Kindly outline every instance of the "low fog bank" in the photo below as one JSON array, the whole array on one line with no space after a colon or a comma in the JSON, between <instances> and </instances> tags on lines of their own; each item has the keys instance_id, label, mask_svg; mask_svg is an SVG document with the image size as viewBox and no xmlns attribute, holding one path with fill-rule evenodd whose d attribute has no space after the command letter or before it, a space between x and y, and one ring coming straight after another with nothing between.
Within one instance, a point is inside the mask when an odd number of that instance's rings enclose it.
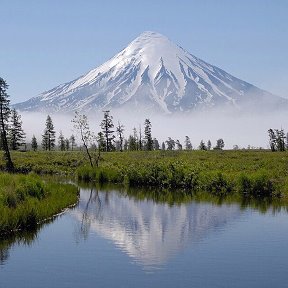
<instances>
[{"instance_id":1,"label":"low fog bank","mask_svg":"<svg viewBox=\"0 0 288 288\"><path fill-rule=\"evenodd\" d=\"M113 117L115 127L119 120L125 127L124 133L126 138L133 133L132 129L135 127L139 133L140 124L144 135L144 119L149 118L152 124L152 136L157 138L160 144L170 137L175 140L179 139L184 146L185 135L190 137L193 147L197 149L202 139L206 144L209 139L214 147L217 139L222 138L225 143L225 149L232 149L234 145L238 145L239 148L256 147L268 148L268 135L267 131L269 128L278 129L282 128L288 133L288 118L285 112L271 113L239 115L235 113L206 112L183 115L142 115L128 111L124 112L114 111L109 112ZM39 145L41 142L41 136L44 130L47 114L39 113L22 113L23 127L26 134L27 143L30 143L33 134L37 137ZM56 133L57 139L61 130L65 138L69 138L73 134L77 137L77 133L73 128L73 124L71 121L74 115L51 114ZM97 133L101 130L100 123L103 118L103 112L99 112L88 115L91 132Z\"/></svg>"}]
</instances>

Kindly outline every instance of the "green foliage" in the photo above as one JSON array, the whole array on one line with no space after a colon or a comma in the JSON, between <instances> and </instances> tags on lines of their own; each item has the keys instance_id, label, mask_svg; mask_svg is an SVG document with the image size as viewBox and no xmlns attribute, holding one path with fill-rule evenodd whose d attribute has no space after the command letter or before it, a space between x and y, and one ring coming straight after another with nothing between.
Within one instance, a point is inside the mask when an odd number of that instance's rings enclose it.
<instances>
[{"instance_id":1,"label":"green foliage","mask_svg":"<svg viewBox=\"0 0 288 288\"><path fill-rule=\"evenodd\" d=\"M104 111L104 118L101 122L100 127L101 125L102 132L105 138L105 151L107 152L112 151L114 150L114 146L113 144L115 136L114 134L115 130L114 132L113 116L110 115L110 111L108 110L106 111Z\"/></svg>"},{"instance_id":2,"label":"green foliage","mask_svg":"<svg viewBox=\"0 0 288 288\"><path fill-rule=\"evenodd\" d=\"M38 147L37 139L36 139L35 135L33 135L31 143L31 149L32 147L33 151L37 151Z\"/></svg>"},{"instance_id":3,"label":"green foliage","mask_svg":"<svg viewBox=\"0 0 288 288\"><path fill-rule=\"evenodd\" d=\"M192 150L192 144L189 136L185 136L185 150Z\"/></svg>"},{"instance_id":4,"label":"green foliage","mask_svg":"<svg viewBox=\"0 0 288 288\"><path fill-rule=\"evenodd\" d=\"M25 140L25 135L24 131L22 127L22 122L21 117L16 110L17 109L13 109L11 112L11 120L10 127L8 133L10 148L13 150L17 150L19 149L21 145L25 144L24 138Z\"/></svg>"},{"instance_id":5,"label":"green foliage","mask_svg":"<svg viewBox=\"0 0 288 288\"><path fill-rule=\"evenodd\" d=\"M211 173L208 177L206 186L204 183L204 189L210 193L221 197L226 196L232 192L233 190L234 183L231 181L220 172L216 173Z\"/></svg>"},{"instance_id":6,"label":"green foliage","mask_svg":"<svg viewBox=\"0 0 288 288\"><path fill-rule=\"evenodd\" d=\"M1 147L4 151L5 164L7 172L13 172L14 170L14 165L12 161L9 149L7 135L8 119L10 114L10 110L9 103L10 103L9 96L6 91L8 89L8 85L4 79L0 77L0 133Z\"/></svg>"},{"instance_id":7,"label":"green foliage","mask_svg":"<svg viewBox=\"0 0 288 288\"><path fill-rule=\"evenodd\" d=\"M233 150L229 151L223 150L200 151L196 150L188 151L162 150L160 151L135 151L102 153L98 167L89 167L89 163L82 151L24 152L13 151L13 156L18 171L28 172L33 171L40 174L57 174L72 175L76 174L78 179L88 182L93 181L101 183L109 182L114 183L124 183L131 187L135 186L169 188L174 189L178 188L196 192L205 191L212 195L218 195L226 198L230 195L236 195L247 198L252 197L266 197L279 198L283 203L288 201L288 152L278 153L262 150ZM4 161L0 159L0 166L5 167ZM13 195L10 203L13 205Z\"/></svg>"},{"instance_id":8,"label":"green foliage","mask_svg":"<svg viewBox=\"0 0 288 288\"><path fill-rule=\"evenodd\" d=\"M0 235L4 233L11 233L19 230L34 229L38 223L58 213L66 207L73 204L77 201L78 189L74 186L69 184L47 183L42 180L36 175L18 175L0 174Z\"/></svg>"},{"instance_id":9,"label":"green foliage","mask_svg":"<svg viewBox=\"0 0 288 288\"><path fill-rule=\"evenodd\" d=\"M237 195L245 197L270 197L277 198L281 197L282 201L287 201L288 174L286 157L284 157L279 154L266 151L230 151L213 150L209 151L165 151L114 153L104 154L99 168L93 169L86 171L82 168L78 169L78 179L85 179L103 183L107 182L114 183L124 183L130 187L141 186L146 187L175 188L179 188L195 192L205 191L212 195L224 197L231 195Z\"/></svg>"},{"instance_id":10,"label":"green foliage","mask_svg":"<svg viewBox=\"0 0 288 288\"><path fill-rule=\"evenodd\" d=\"M207 148L203 140L201 140L198 148L200 149L198 150L207 150Z\"/></svg>"},{"instance_id":11,"label":"green foliage","mask_svg":"<svg viewBox=\"0 0 288 288\"><path fill-rule=\"evenodd\" d=\"M169 139L165 141L167 146L167 150L171 151L175 149L175 140L174 140L170 137L167 138Z\"/></svg>"},{"instance_id":12,"label":"green foliage","mask_svg":"<svg viewBox=\"0 0 288 288\"><path fill-rule=\"evenodd\" d=\"M90 166L83 166L77 169L77 176L78 180L83 181L89 182L90 181L95 181L96 177L96 170L94 169Z\"/></svg>"},{"instance_id":13,"label":"green foliage","mask_svg":"<svg viewBox=\"0 0 288 288\"><path fill-rule=\"evenodd\" d=\"M85 149L86 155L88 156L91 167L94 167L91 154L89 150L89 146L92 144L94 137L93 133L90 131L88 119L86 115L82 114L79 114L76 110L75 115L72 121L75 130L76 129L77 130L80 136L80 138Z\"/></svg>"},{"instance_id":14,"label":"green foliage","mask_svg":"<svg viewBox=\"0 0 288 288\"><path fill-rule=\"evenodd\" d=\"M257 197L261 198L266 197L280 196L279 193L279 189L276 189L276 185L272 182L274 181L268 177L267 174L261 173L255 173L257 174L251 176L245 175L241 175L239 179L239 185L240 185L239 189L242 194L246 197Z\"/></svg>"},{"instance_id":15,"label":"green foliage","mask_svg":"<svg viewBox=\"0 0 288 288\"><path fill-rule=\"evenodd\" d=\"M66 147L65 139L63 134L61 130L60 133L60 134L58 138L58 146L61 151L65 151ZM69 145L69 139L68 141L68 147Z\"/></svg>"},{"instance_id":16,"label":"green foliage","mask_svg":"<svg viewBox=\"0 0 288 288\"><path fill-rule=\"evenodd\" d=\"M216 145L214 149L217 149L222 150L224 148L225 144L223 139L221 138L216 141ZM208 150L210 150L209 148Z\"/></svg>"},{"instance_id":17,"label":"green foliage","mask_svg":"<svg viewBox=\"0 0 288 288\"><path fill-rule=\"evenodd\" d=\"M12 151L12 154L15 159L15 164L17 172L25 173L34 172L38 174L51 174L72 175L78 167L84 165L87 161L83 152L79 151L52 151L48 152L44 151L30 151L24 152ZM0 168L4 169L5 164L0 157Z\"/></svg>"},{"instance_id":18,"label":"green foliage","mask_svg":"<svg viewBox=\"0 0 288 288\"><path fill-rule=\"evenodd\" d=\"M270 147L272 152L279 151L283 152L286 148L285 141L286 137L285 133L283 129L269 129L268 131L269 137L269 141Z\"/></svg>"},{"instance_id":19,"label":"green foliage","mask_svg":"<svg viewBox=\"0 0 288 288\"><path fill-rule=\"evenodd\" d=\"M49 151L54 149L55 145L55 140L56 142L55 136L56 132L55 132L53 123L52 119L50 115L48 115L46 121L45 126L44 133L42 136L42 146L43 150Z\"/></svg>"},{"instance_id":20,"label":"green foliage","mask_svg":"<svg viewBox=\"0 0 288 288\"><path fill-rule=\"evenodd\" d=\"M152 151L153 149L153 144L152 133L151 128L152 130L152 125L149 119L145 119L144 126L144 134L145 146L145 150Z\"/></svg>"}]
</instances>

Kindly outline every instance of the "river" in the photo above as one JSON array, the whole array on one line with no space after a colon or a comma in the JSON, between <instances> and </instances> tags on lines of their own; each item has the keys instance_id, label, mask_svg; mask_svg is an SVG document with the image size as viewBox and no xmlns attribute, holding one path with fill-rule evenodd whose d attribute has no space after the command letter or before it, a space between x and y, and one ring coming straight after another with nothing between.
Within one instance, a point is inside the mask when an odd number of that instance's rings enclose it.
<instances>
[{"instance_id":1,"label":"river","mask_svg":"<svg viewBox=\"0 0 288 288\"><path fill-rule=\"evenodd\" d=\"M237 204L217 204L210 202L193 201L182 203L174 203L136 196L131 193L127 194L123 188L111 189L81 188L79 204L74 208L67 210L64 214L45 224L32 234L21 235L14 238L0 241L0 288L24 287L31 288L70 287L178 287L287 287L288 279L287 269L288 249L288 215L286 209L268 209L264 212Z\"/></svg>"}]
</instances>

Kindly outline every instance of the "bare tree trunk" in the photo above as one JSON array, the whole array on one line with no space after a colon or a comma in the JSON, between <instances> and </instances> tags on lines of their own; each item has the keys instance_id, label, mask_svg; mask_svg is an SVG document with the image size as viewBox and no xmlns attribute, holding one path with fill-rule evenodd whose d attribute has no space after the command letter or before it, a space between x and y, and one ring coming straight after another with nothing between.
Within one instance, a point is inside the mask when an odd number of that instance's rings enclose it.
<instances>
[{"instance_id":1,"label":"bare tree trunk","mask_svg":"<svg viewBox=\"0 0 288 288\"><path fill-rule=\"evenodd\" d=\"M88 147L84 138L82 129L80 129L81 136L82 140L84 146L89 159L90 164L92 168L94 167L91 154L90 155Z\"/></svg>"}]
</instances>

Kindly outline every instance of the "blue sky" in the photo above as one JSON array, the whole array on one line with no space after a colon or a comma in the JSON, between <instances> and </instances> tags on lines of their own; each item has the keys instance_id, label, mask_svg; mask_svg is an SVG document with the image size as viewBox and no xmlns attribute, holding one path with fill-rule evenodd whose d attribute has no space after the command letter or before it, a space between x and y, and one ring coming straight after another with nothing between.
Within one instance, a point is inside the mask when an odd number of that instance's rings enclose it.
<instances>
[{"instance_id":1,"label":"blue sky","mask_svg":"<svg viewBox=\"0 0 288 288\"><path fill-rule=\"evenodd\" d=\"M160 1L154 0L139 1L135 0L110 1L84 0L1 0L1 14L0 21L1 33L0 56L0 76L6 80L10 86L8 90L12 103L23 101L57 85L74 79L101 64L113 56L144 31L149 30L162 33L194 55L225 70L235 76L280 96L288 97L288 1L274 0L197 0Z\"/></svg>"}]
</instances>

